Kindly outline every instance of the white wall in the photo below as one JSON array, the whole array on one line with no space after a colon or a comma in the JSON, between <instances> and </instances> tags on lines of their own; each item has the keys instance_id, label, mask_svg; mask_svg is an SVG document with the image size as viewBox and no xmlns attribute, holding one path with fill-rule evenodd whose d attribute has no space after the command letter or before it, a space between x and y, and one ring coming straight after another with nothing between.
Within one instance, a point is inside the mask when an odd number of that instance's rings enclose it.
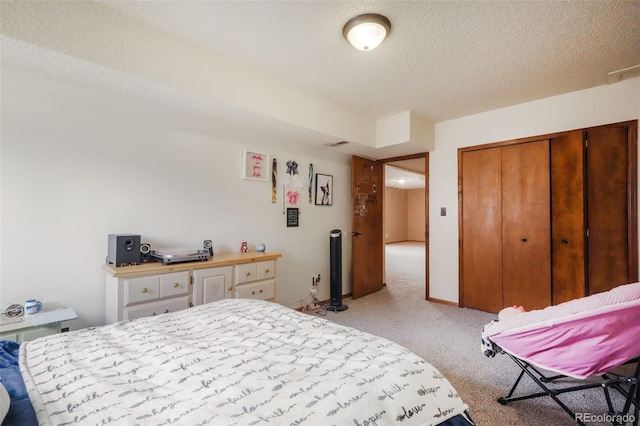
<instances>
[{"instance_id":1,"label":"white wall","mask_svg":"<svg viewBox=\"0 0 640 426\"><path fill-rule=\"evenodd\" d=\"M384 207L383 222L384 236L383 243L392 243L407 240L407 220L408 216L407 211L407 199L408 193L406 189L385 186L384 191Z\"/></svg>"},{"instance_id":2,"label":"white wall","mask_svg":"<svg viewBox=\"0 0 640 426\"><path fill-rule=\"evenodd\" d=\"M81 319L71 322L72 329L104 323L104 265L108 233L136 233L156 247L199 248L203 239L213 239L215 252L236 251L245 239L251 246L264 241L269 251L278 251L284 255L279 264L278 300L283 304L297 308L308 291L311 275L319 273L324 277L318 297L328 299L328 232L339 227L347 236L350 232L350 157L322 148L264 140L247 141L223 140L209 136L206 117L197 119L127 99L2 68L0 176L0 304L21 303L30 296L74 307ZM640 118L640 77L608 85L436 124L436 149L430 153L430 297L458 302L457 148ZM287 160L296 160L304 177L311 161L316 172L334 175L334 206L322 207L301 203L300 228L286 228L281 203L271 204L269 183L241 180L241 154L243 148L262 150L280 160L280 175ZM343 239L343 293L350 293L350 239ZM439 207L447 207L448 216L439 216Z\"/></svg>"},{"instance_id":3,"label":"white wall","mask_svg":"<svg viewBox=\"0 0 640 426\"><path fill-rule=\"evenodd\" d=\"M407 190L407 239L410 241L417 241L422 242L426 241L425 228L425 192L424 188L419 188L417 189L411 189Z\"/></svg>"},{"instance_id":4,"label":"white wall","mask_svg":"<svg viewBox=\"0 0 640 426\"><path fill-rule=\"evenodd\" d=\"M250 248L263 241L269 250L283 253L278 265L277 301L287 306L300 307L309 290L312 275L320 273L323 278L318 295L320 299L329 299L329 231L337 228L350 235L350 156L300 143L286 145L277 141L256 140L252 142L221 140L206 134L207 117L196 119L120 96L103 93L2 68L1 187L1 208L0 305L19 303L33 297L46 301L57 301L76 310L80 319L70 323L72 329L104 323L105 278L102 267L107 253L107 235L111 233L139 234L155 248L201 248L203 239L213 239L214 252L239 251L241 241L248 241ZM303 189L299 228L286 228L281 190L277 204L271 204L271 183L241 180L243 148L265 152L278 159L280 176L284 175L286 161L295 160L304 181L307 177L309 163L313 163L315 172L334 175L333 207L309 205ZM343 293L350 293L350 241L343 238Z\"/></svg>"},{"instance_id":5,"label":"white wall","mask_svg":"<svg viewBox=\"0 0 640 426\"><path fill-rule=\"evenodd\" d=\"M640 119L640 78L634 78L611 85L605 85L585 90L448 121L436 124L436 149L430 153L429 177L430 215L430 297L453 302L458 302L458 229L457 148L545 134L636 119ZM439 216L440 207L447 207L447 216Z\"/></svg>"}]
</instances>

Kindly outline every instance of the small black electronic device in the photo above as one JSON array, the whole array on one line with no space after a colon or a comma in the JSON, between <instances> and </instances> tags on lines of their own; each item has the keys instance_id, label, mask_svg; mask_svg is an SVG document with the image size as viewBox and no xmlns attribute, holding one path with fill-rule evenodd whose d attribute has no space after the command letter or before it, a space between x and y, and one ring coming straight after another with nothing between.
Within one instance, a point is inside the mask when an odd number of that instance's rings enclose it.
<instances>
[{"instance_id":1,"label":"small black electronic device","mask_svg":"<svg viewBox=\"0 0 640 426\"><path fill-rule=\"evenodd\" d=\"M141 235L123 234L108 234L108 253L106 263L115 265L116 267L123 266L136 265L141 263Z\"/></svg>"}]
</instances>

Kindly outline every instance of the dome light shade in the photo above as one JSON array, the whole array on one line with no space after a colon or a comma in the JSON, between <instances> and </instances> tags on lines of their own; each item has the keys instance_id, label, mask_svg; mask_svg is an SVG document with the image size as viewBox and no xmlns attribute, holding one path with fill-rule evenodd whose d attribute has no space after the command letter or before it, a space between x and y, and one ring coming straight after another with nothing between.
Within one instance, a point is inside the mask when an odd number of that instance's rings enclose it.
<instances>
[{"instance_id":1,"label":"dome light shade","mask_svg":"<svg viewBox=\"0 0 640 426\"><path fill-rule=\"evenodd\" d=\"M390 31L391 27L390 21L384 16L377 14L363 14L353 18L346 23L343 29L343 36L357 49L364 51L372 50L378 46L385 38Z\"/></svg>"}]
</instances>

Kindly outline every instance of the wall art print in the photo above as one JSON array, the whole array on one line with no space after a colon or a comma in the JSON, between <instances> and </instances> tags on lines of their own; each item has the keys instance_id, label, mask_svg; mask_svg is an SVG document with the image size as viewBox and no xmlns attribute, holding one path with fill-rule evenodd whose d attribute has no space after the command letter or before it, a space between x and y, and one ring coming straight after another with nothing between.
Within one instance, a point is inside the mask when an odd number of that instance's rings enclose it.
<instances>
[{"instance_id":1,"label":"wall art print","mask_svg":"<svg viewBox=\"0 0 640 426\"><path fill-rule=\"evenodd\" d=\"M331 206L333 198L333 176L329 175L321 174L316 174L316 186L315 201L315 205L320 205Z\"/></svg>"},{"instance_id":2,"label":"wall art print","mask_svg":"<svg viewBox=\"0 0 640 426\"><path fill-rule=\"evenodd\" d=\"M247 179L263 181L269 181L269 154L258 152L257 151L243 150L243 179Z\"/></svg>"}]
</instances>

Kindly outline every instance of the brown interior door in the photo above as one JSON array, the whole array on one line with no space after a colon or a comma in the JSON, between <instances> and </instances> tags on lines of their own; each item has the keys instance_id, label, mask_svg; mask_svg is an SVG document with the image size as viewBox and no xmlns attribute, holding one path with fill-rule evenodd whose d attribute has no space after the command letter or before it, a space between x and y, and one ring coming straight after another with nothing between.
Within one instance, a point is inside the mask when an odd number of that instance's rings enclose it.
<instances>
[{"instance_id":1,"label":"brown interior door","mask_svg":"<svg viewBox=\"0 0 640 426\"><path fill-rule=\"evenodd\" d=\"M461 187L459 216L461 233L460 258L460 306L491 312L498 312L502 307L502 225L501 212L502 206L501 183L501 148L462 152L460 161L461 167L460 173Z\"/></svg>"},{"instance_id":2,"label":"brown interior door","mask_svg":"<svg viewBox=\"0 0 640 426\"><path fill-rule=\"evenodd\" d=\"M628 283L638 278L630 276L629 266L630 262L628 238L628 196L627 192L629 163L627 140L628 140L628 128L624 126L591 128L587 132L588 147L587 151L588 191L588 227L589 231L588 244L588 272L589 294L606 291L618 285ZM637 258L631 261L637 262Z\"/></svg>"},{"instance_id":3,"label":"brown interior door","mask_svg":"<svg viewBox=\"0 0 640 426\"><path fill-rule=\"evenodd\" d=\"M551 196L552 232L552 280L553 284L552 301L554 305L574 299L586 296L586 263L585 188L584 181L585 171L583 131L579 130L556 136L551 142Z\"/></svg>"},{"instance_id":4,"label":"brown interior door","mask_svg":"<svg viewBox=\"0 0 640 426\"><path fill-rule=\"evenodd\" d=\"M352 156L352 180L351 184L352 206L352 297L357 298L381 290L383 286L383 201L382 197L384 183L382 177L382 163L355 156Z\"/></svg>"},{"instance_id":5,"label":"brown interior door","mask_svg":"<svg viewBox=\"0 0 640 426\"><path fill-rule=\"evenodd\" d=\"M545 308L551 304L551 258L550 235L550 182L549 159L549 140L545 140L502 147L502 213L503 263L503 306L522 305L528 310Z\"/></svg>"}]
</instances>

